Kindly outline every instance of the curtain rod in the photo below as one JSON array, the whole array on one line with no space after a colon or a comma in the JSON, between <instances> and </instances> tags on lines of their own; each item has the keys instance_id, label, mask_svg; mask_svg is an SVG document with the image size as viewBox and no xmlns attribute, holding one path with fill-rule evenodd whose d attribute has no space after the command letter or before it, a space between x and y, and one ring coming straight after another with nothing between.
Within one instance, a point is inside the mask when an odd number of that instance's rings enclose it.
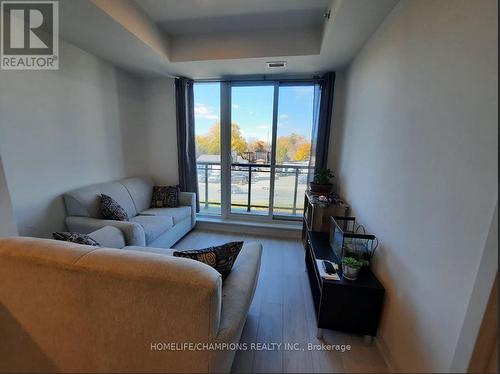
<instances>
[{"instance_id":1,"label":"curtain rod","mask_svg":"<svg viewBox=\"0 0 500 374\"><path fill-rule=\"evenodd\" d=\"M205 83L214 82L319 82L323 81L323 78L316 76L308 78L301 77L299 78L288 77L288 78L271 77L267 77L256 77L246 78L244 77L240 78L236 77L232 78L222 78L218 79L216 78L194 79L193 80L200 83L207 82Z\"/></svg>"}]
</instances>

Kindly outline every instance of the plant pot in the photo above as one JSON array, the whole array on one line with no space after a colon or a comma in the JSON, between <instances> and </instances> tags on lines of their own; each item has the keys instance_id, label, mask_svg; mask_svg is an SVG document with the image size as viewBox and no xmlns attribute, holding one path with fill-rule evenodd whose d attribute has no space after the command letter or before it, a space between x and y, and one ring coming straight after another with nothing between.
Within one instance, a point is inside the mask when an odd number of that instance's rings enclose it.
<instances>
[{"instance_id":1,"label":"plant pot","mask_svg":"<svg viewBox=\"0 0 500 374\"><path fill-rule=\"evenodd\" d=\"M328 195L332 190L333 186L334 185L330 183L326 184L320 184L312 182L309 182L309 188L311 192L315 193Z\"/></svg>"},{"instance_id":2,"label":"plant pot","mask_svg":"<svg viewBox=\"0 0 500 374\"><path fill-rule=\"evenodd\" d=\"M361 268L356 268L345 265L342 265L343 277L344 277L349 280L356 280L359 274L359 272Z\"/></svg>"}]
</instances>

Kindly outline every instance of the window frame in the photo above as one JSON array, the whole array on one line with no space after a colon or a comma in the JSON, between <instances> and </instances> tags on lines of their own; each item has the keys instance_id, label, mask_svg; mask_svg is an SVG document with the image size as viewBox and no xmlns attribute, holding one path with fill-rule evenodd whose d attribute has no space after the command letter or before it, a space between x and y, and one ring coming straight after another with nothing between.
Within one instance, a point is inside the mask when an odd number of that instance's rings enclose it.
<instances>
[{"instance_id":1,"label":"window frame","mask_svg":"<svg viewBox=\"0 0 500 374\"><path fill-rule=\"evenodd\" d=\"M220 143L221 147L220 151L221 159L221 210L220 217L223 219L232 219L252 222L293 221L300 221L303 217L296 215L277 214L273 212L274 208L274 201L276 166L277 128L279 105L279 95L280 87L293 86L313 86L319 82L319 78L294 78L290 79L234 79L218 80L214 79L200 80L194 80L194 84L213 83L220 83ZM251 86L274 86L273 105L272 128L270 175L269 201L268 214L255 214L249 213L231 212L231 157L232 89L234 87L248 87ZM201 212L196 215L203 217L211 217L218 216L218 214L209 214L205 212Z\"/></svg>"}]
</instances>

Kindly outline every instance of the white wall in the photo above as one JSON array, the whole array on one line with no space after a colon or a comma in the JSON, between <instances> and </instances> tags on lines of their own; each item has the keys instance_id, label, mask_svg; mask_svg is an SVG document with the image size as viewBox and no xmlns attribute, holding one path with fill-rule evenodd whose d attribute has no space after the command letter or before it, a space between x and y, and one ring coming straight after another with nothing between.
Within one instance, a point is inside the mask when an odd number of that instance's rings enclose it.
<instances>
[{"instance_id":1,"label":"white wall","mask_svg":"<svg viewBox=\"0 0 500 374\"><path fill-rule=\"evenodd\" d=\"M71 189L94 183L112 180L132 175L145 174L145 144L141 129L144 120L142 83L124 72L68 43L60 42L60 71L0 71L0 146L18 227L21 235L48 236L53 231L63 229L65 211L61 194Z\"/></svg>"},{"instance_id":2,"label":"white wall","mask_svg":"<svg viewBox=\"0 0 500 374\"><path fill-rule=\"evenodd\" d=\"M491 222L481 259L468 307L451 367L452 372L459 372L468 366L476 341L480 326L477 323L482 320L491 292L494 279L498 269L498 207L496 206Z\"/></svg>"},{"instance_id":3,"label":"white wall","mask_svg":"<svg viewBox=\"0 0 500 374\"><path fill-rule=\"evenodd\" d=\"M2 160L0 155L0 237L5 236L13 236L17 235L17 228L15 222L11 201L10 195L8 189L7 183L4 172Z\"/></svg>"},{"instance_id":4,"label":"white wall","mask_svg":"<svg viewBox=\"0 0 500 374\"><path fill-rule=\"evenodd\" d=\"M174 79L168 78L155 78L144 82L144 92L145 122L144 133L146 141L148 145L147 156L147 165L149 174L154 178L157 183L171 185L178 183L177 142L175 97L175 92Z\"/></svg>"},{"instance_id":5,"label":"white wall","mask_svg":"<svg viewBox=\"0 0 500 374\"><path fill-rule=\"evenodd\" d=\"M461 334L474 286L482 283L479 278L492 279L492 275L478 272L497 201L498 164L497 53L497 6L495 0L407 0L399 3L344 73L339 74L337 81L330 161L338 176L340 191L351 205L358 220L379 237L381 243L374 268L387 290L384 313L379 335L396 369L415 372L432 371L465 370L468 358L457 361L455 353L467 354ZM468 340L474 339L481 319L476 316L473 328L468 326ZM498 246L496 242L495 263L498 256Z\"/></svg>"}]
</instances>

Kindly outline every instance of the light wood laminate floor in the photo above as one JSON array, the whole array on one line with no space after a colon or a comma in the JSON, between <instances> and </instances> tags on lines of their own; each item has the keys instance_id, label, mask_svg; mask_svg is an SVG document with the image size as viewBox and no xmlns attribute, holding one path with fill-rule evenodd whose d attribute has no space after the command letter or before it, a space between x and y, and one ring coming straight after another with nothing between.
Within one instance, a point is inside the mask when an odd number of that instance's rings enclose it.
<instances>
[{"instance_id":1,"label":"light wood laminate floor","mask_svg":"<svg viewBox=\"0 0 500 374\"><path fill-rule=\"evenodd\" d=\"M283 349L275 350L255 350L237 351L231 372L262 372L326 372L330 373L345 372L383 373L389 371L375 344L366 344L360 336L325 330L322 341L316 338L316 324L312 299L304 263L304 250L300 241L252 235L199 230L194 230L174 246L178 249L198 249L235 240L258 241L263 245L263 251L260 275L255 294L242 335L241 342L252 343L299 343L304 350L287 350ZM338 344L351 345L351 350L343 352L312 350L307 350L308 343L317 344Z\"/></svg>"}]
</instances>

